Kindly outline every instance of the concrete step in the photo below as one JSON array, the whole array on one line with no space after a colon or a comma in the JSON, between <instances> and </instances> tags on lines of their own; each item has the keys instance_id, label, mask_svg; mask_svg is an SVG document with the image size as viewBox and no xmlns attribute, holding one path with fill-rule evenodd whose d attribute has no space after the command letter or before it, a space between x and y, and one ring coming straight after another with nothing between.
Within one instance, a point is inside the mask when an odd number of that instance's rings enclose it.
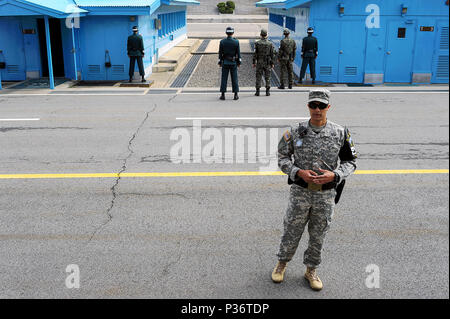
<instances>
[{"instance_id":1,"label":"concrete step","mask_svg":"<svg viewBox=\"0 0 450 319\"><path fill-rule=\"evenodd\" d=\"M178 63L164 63L160 62L160 63L155 64L152 69L154 73L168 72L175 71L178 65Z\"/></svg>"}]
</instances>

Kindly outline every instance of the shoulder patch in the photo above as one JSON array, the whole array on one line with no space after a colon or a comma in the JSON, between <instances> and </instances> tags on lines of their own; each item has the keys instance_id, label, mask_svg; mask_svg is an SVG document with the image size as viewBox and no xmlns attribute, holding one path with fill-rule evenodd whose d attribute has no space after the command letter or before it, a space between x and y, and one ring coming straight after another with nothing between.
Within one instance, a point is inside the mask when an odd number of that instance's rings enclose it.
<instances>
[{"instance_id":1,"label":"shoulder patch","mask_svg":"<svg viewBox=\"0 0 450 319\"><path fill-rule=\"evenodd\" d=\"M287 142L289 142L289 141L291 138L291 134L289 130L287 130L283 135L284 140Z\"/></svg>"}]
</instances>

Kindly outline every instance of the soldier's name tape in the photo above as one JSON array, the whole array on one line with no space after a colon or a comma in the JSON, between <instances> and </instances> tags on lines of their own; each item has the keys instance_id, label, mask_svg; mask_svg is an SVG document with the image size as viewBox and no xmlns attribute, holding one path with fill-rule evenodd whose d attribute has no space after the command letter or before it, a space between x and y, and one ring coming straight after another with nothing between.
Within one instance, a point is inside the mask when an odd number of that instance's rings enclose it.
<instances>
[{"instance_id":1,"label":"soldier's name tape","mask_svg":"<svg viewBox=\"0 0 450 319\"><path fill-rule=\"evenodd\" d=\"M236 176L275 176L286 175L280 171L229 171L227 172L170 172L136 173L88 173L84 174L80 173L70 174L0 174L0 179L66 179L89 178L115 178L119 177L123 178L128 177L153 178L162 177L213 177ZM449 174L449 169L411 169L407 170L358 170L353 174L360 175L380 175L403 174Z\"/></svg>"}]
</instances>

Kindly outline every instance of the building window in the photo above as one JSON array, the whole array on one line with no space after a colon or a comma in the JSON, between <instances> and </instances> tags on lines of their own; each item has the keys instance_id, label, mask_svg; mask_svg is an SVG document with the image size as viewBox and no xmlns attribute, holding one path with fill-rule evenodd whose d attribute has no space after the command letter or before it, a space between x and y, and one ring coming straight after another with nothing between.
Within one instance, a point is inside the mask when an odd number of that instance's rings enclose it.
<instances>
[{"instance_id":1,"label":"building window","mask_svg":"<svg viewBox=\"0 0 450 319\"><path fill-rule=\"evenodd\" d=\"M283 27L283 20L284 20L282 15L281 15L270 13L269 16L269 21L278 25L282 27Z\"/></svg>"},{"instance_id":2,"label":"building window","mask_svg":"<svg viewBox=\"0 0 450 319\"><path fill-rule=\"evenodd\" d=\"M161 28L162 29L158 30L158 35L160 38L165 37L182 28L186 26L186 12L184 11L177 11L179 12L175 12L163 14L159 14L157 18L161 20Z\"/></svg>"},{"instance_id":3,"label":"building window","mask_svg":"<svg viewBox=\"0 0 450 319\"><path fill-rule=\"evenodd\" d=\"M397 37L400 38L406 38L406 28L398 28L398 32Z\"/></svg>"},{"instance_id":4,"label":"building window","mask_svg":"<svg viewBox=\"0 0 450 319\"><path fill-rule=\"evenodd\" d=\"M296 20L296 18L294 17L286 17L286 28L287 28L292 31L295 32Z\"/></svg>"}]
</instances>

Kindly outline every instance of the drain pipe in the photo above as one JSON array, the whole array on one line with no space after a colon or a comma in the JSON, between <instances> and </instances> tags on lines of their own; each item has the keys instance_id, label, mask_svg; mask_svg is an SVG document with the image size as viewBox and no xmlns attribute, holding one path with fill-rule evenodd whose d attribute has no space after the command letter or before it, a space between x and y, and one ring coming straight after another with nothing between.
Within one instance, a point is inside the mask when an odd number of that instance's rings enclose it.
<instances>
[{"instance_id":1,"label":"drain pipe","mask_svg":"<svg viewBox=\"0 0 450 319\"><path fill-rule=\"evenodd\" d=\"M47 51L48 63L49 75L50 89L54 90L55 86L54 83L53 66L52 61L51 42L50 38L49 21L48 16L44 16L45 26L46 37Z\"/></svg>"}]
</instances>

